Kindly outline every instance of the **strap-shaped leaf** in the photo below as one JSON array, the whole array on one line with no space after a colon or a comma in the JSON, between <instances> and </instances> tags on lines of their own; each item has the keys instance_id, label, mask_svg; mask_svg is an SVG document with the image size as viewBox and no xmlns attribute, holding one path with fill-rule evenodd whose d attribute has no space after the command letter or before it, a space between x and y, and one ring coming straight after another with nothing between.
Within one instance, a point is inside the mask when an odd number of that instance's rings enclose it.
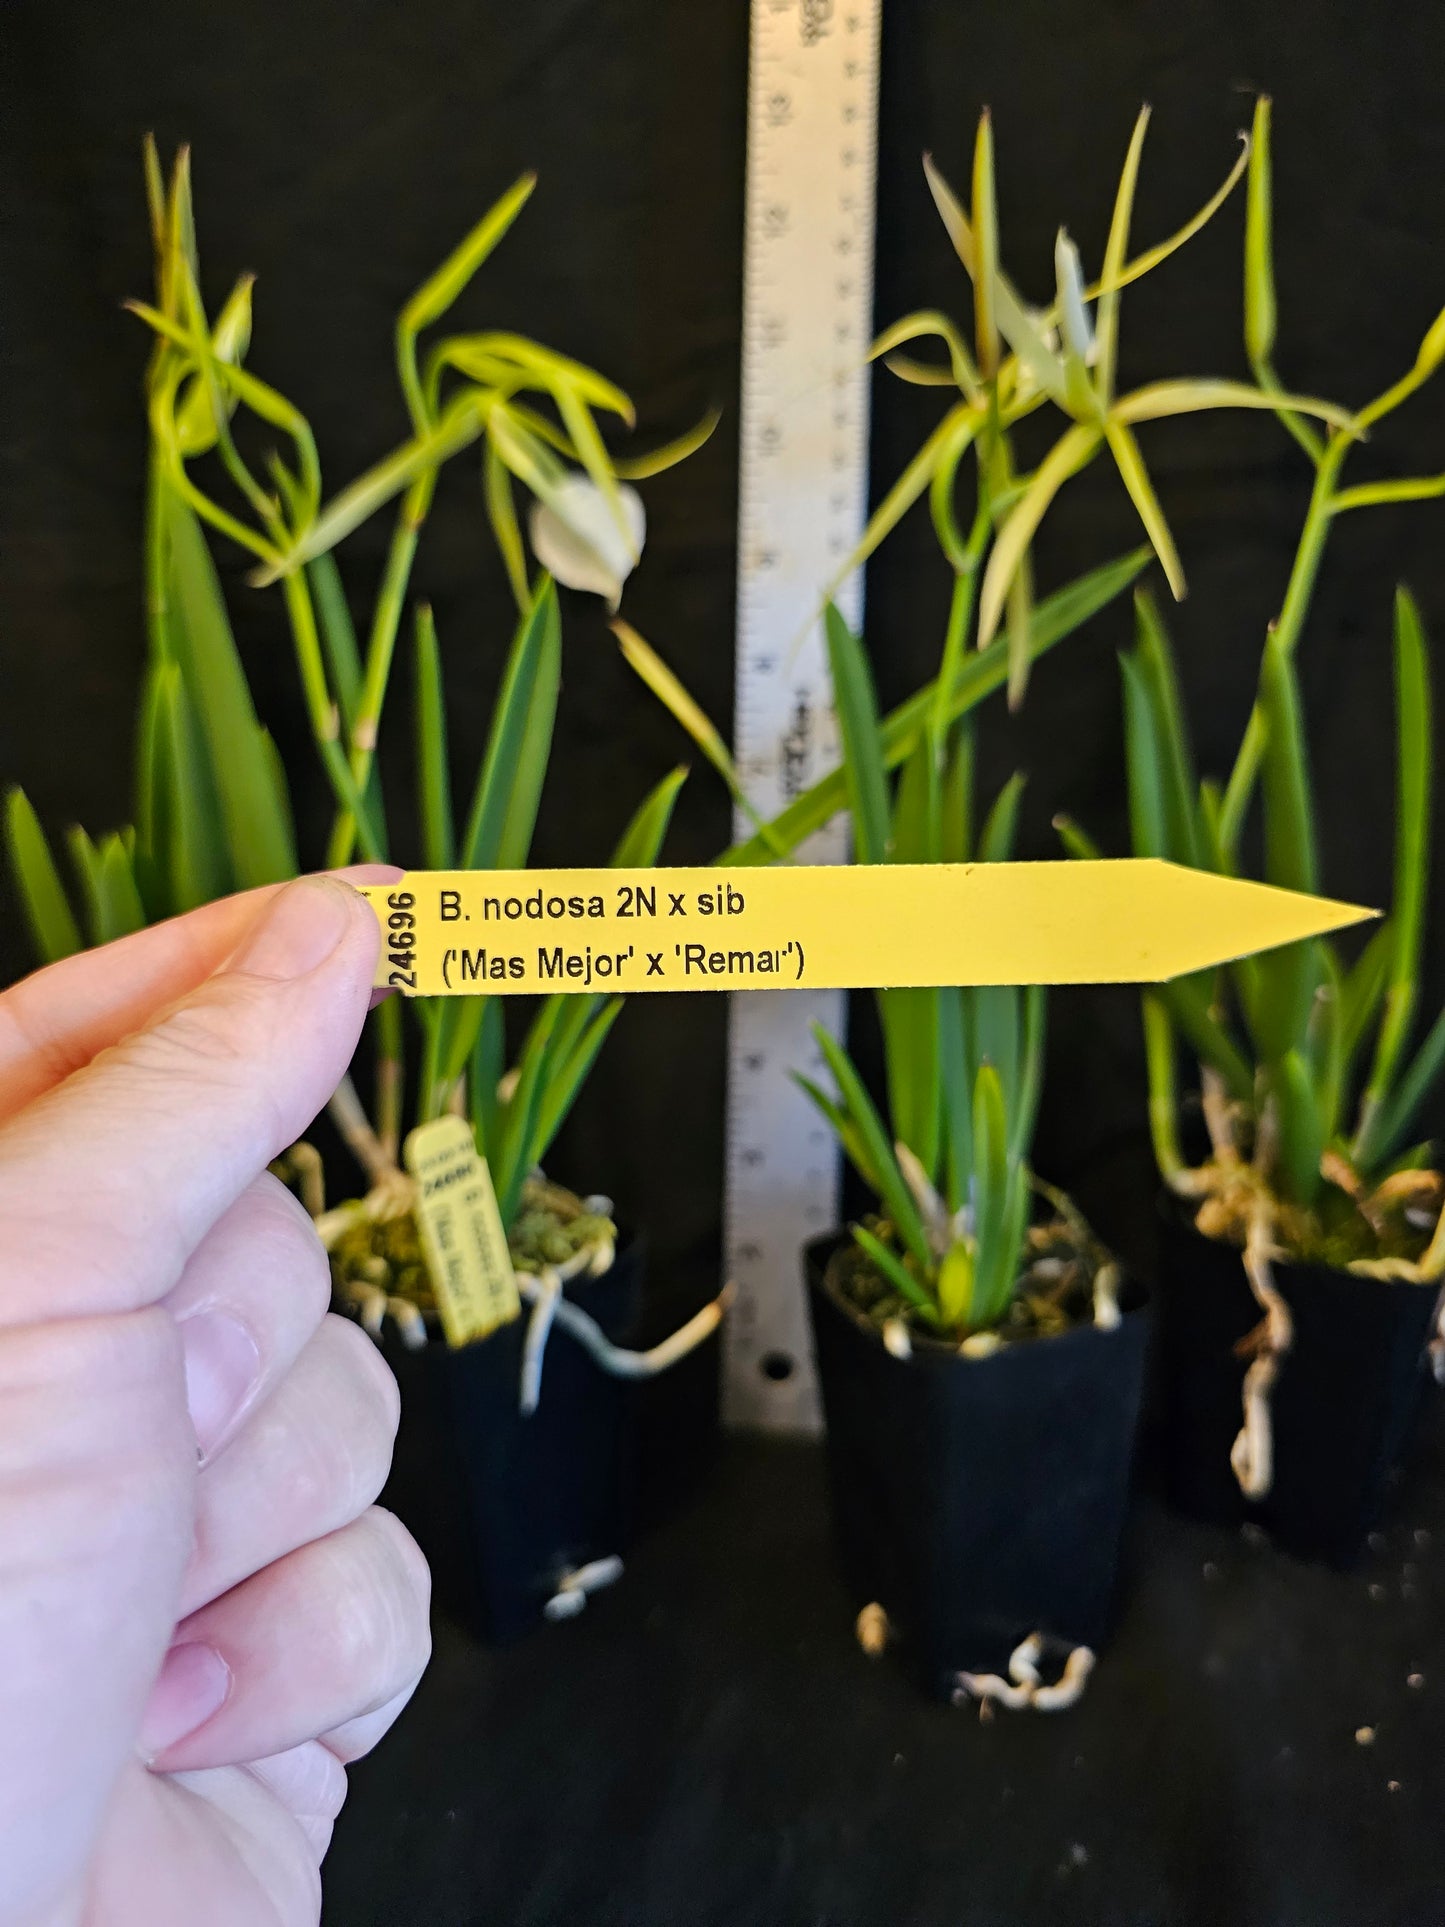
<instances>
[{"instance_id":1,"label":"strap-shaped leaf","mask_svg":"<svg viewBox=\"0 0 1445 1927\"><path fill-rule=\"evenodd\" d=\"M236 873L228 852L214 777L178 661L155 662L149 674L154 700L152 845L156 916L176 915L219 897L237 885Z\"/></svg>"},{"instance_id":2,"label":"strap-shaped leaf","mask_svg":"<svg viewBox=\"0 0 1445 1927\"><path fill-rule=\"evenodd\" d=\"M1300 1049L1290 1049L1284 1054L1272 1090L1277 1112L1278 1134L1278 1172L1287 1195L1306 1207L1313 1202L1321 1187L1320 1160L1326 1145L1324 1122L1306 1057Z\"/></svg>"},{"instance_id":3,"label":"strap-shaped leaf","mask_svg":"<svg viewBox=\"0 0 1445 1927\"><path fill-rule=\"evenodd\" d=\"M424 860L428 868L443 870L455 867L455 845L443 676L435 625L429 603L417 609L415 641L415 684L418 784Z\"/></svg>"},{"instance_id":4,"label":"strap-shaped leaf","mask_svg":"<svg viewBox=\"0 0 1445 1927\"><path fill-rule=\"evenodd\" d=\"M1169 854L1160 750L1148 684L1133 652L1124 652L1119 658L1123 682L1125 744L1131 842L1135 857L1160 858Z\"/></svg>"},{"instance_id":5,"label":"strap-shaped leaf","mask_svg":"<svg viewBox=\"0 0 1445 1927\"><path fill-rule=\"evenodd\" d=\"M102 935L98 941L108 942L145 928L146 916L135 882L130 853L120 832L113 832L103 840L99 853L99 889Z\"/></svg>"},{"instance_id":6,"label":"strap-shaped leaf","mask_svg":"<svg viewBox=\"0 0 1445 1927\"><path fill-rule=\"evenodd\" d=\"M6 812L6 842L25 917L42 963L53 963L82 949L84 943L47 840L29 798L17 787L8 793Z\"/></svg>"},{"instance_id":7,"label":"strap-shaped leaf","mask_svg":"<svg viewBox=\"0 0 1445 1927\"><path fill-rule=\"evenodd\" d=\"M505 1029L503 1000L494 996L476 1000L480 1006L477 1017L475 1039L470 1052L469 1075L470 1106L475 1138L481 1155L490 1158L498 1147L499 1089L505 1066Z\"/></svg>"},{"instance_id":8,"label":"strap-shaped leaf","mask_svg":"<svg viewBox=\"0 0 1445 1927\"><path fill-rule=\"evenodd\" d=\"M874 1174L881 1203L903 1244L926 1270L932 1260L921 1217L899 1167L893 1148L870 1097L844 1048L826 1031L816 1023L812 1029L837 1085L841 1101L861 1141L865 1157Z\"/></svg>"},{"instance_id":9,"label":"strap-shaped leaf","mask_svg":"<svg viewBox=\"0 0 1445 1927\"><path fill-rule=\"evenodd\" d=\"M520 623L507 664L461 850L461 868L522 868L526 863L550 751L560 677L560 623L555 585L547 577Z\"/></svg>"},{"instance_id":10,"label":"strap-shaped leaf","mask_svg":"<svg viewBox=\"0 0 1445 1927\"><path fill-rule=\"evenodd\" d=\"M72 825L67 832L66 843L83 904L89 945L96 946L109 940L102 897L100 857L92 838L81 825Z\"/></svg>"},{"instance_id":11,"label":"strap-shaped leaf","mask_svg":"<svg viewBox=\"0 0 1445 1927\"><path fill-rule=\"evenodd\" d=\"M548 1073L542 1081L536 1121L527 1153L529 1169L544 1157L575 1102L615 1021L621 1012L625 999L613 996L591 1016L580 1036L564 1059L555 1053Z\"/></svg>"},{"instance_id":12,"label":"strap-shaped leaf","mask_svg":"<svg viewBox=\"0 0 1445 1927\"><path fill-rule=\"evenodd\" d=\"M1035 662L1128 588L1151 559L1151 551L1145 546L1085 574L1034 607L1030 633L1031 658ZM733 845L718 861L724 864L747 865L770 862L790 853L848 804L845 774L839 768L818 781L769 822L765 831ZM963 717L1008 679L1008 639L1001 638L968 658L962 665L948 706L948 721ZM880 740L885 768L896 768L910 752L920 730L931 726L936 686L931 681L881 721Z\"/></svg>"},{"instance_id":13,"label":"strap-shaped leaf","mask_svg":"<svg viewBox=\"0 0 1445 1927\"><path fill-rule=\"evenodd\" d=\"M915 1154L931 1182L937 1178L940 1136L940 1104L938 1046L938 995L932 988L880 989L876 994L883 1035L890 1118L895 1139L902 1142Z\"/></svg>"},{"instance_id":14,"label":"strap-shaped leaf","mask_svg":"<svg viewBox=\"0 0 1445 1927\"><path fill-rule=\"evenodd\" d=\"M790 1072L791 1079L808 1097L834 1130L845 1153L865 1182L877 1195L881 1195L881 1181L869 1159L860 1137L845 1109L826 1094L815 1082L798 1072Z\"/></svg>"},{"instance_id":15,"label":"strap-shaped leaf","mask_svg":"<svg viewBox=\"0 0 1445 1927\"><path fill-rule=\"evenodd\" d=\"M1045 985L1024 986L1019 993L1022 1005L1022 1049L1018 1090L1010 1122L1010 1156L1016 1160L1028 1158L1031 1152L1043 1082L1047 1021L1047 991Z\"/></svg>"},{"instance_id":16,"label":"strap-shaped leaf","mask_svg":"<svg viewBox=\"0 0 1445 1927\"><path fill-rule=\"evenodd\" d=\"M1012 1279L1001 1285L1001 1274L1013 1264L1005 1245L1009 1213L1009 1160L1007 1115L1003 1084L995 1066L985 1061L979 1069L974 1086L973 1128L974 1142L974 1225L977 1250L975 1281L975 1316L982 1322L991 1321L997 1301Z\"/></svg>"},{"instance_id":17,"label":"strap-shaped leaf","mask_svg":"<svg viewBox=\"0 0 1445 1927\"><path fill-rule=\"evenodd\" d=\"M673 770L652 789L629 822L610 859L613 868L647 868L656 863L672 817L680 790L687 779L688 771L684 765Z\"/></svg>"},{"instance_id":18,"label":"strap-shaped leaf","mask_svg":"<svg viewBox=\"0 0 1445 1927\"><path fill-rule=\"evenodd\" d=\"M856 861L879 864L888 860L890 835L887 789L872 674L865 651L837 609L831 602L825 613L825 632L834 700L838 720L846 790L852 815Z\"/></svg>"},{"instance_id":19,"label":"strap-shaped leaf","mask_svg":"<svg viewBox=\"0 0 1445 1927\"><path fill-rule=\"evenodd\" d=\"M931 1298L898 1257L874 1234L863 1225L853 1225L852 1231L853 1238L903 1298L931 1323L938 1323L938 1311Z\"/></svg>"},{"instance_id":20,"label":"strap-shaped leaf","mask_svg":"<svg viewBox=\"0 0 1445 1927\"><path fill-rule=\"evenodd\" d=\"M230 627L216 571L198 521L187 505L167 490L166 519L171 565L172 634L189 698L194 707L216 789L230 865L240 888L251 887L295 876L298 868L296 853L276 790L274 772L259 738L255 712Z\"/></svg>"},{"instance_id":21,"label":"strap-shaped leaf","mask_svg":"<svg viewBox=\"0 0 1445 1927\"><path fill-rule=\"evenodd\" d=\"M1259 703L1265 721L1266 739L1262 771L1265 812L1265 879L1277 887L1313 894L1317 888L1317 866L1306 748L1293 664L1272 630L1266 644L1261 672ZM1254 1024L1258 1046L1266 1060L1277 1060L1302 1043L1319 972L1315 945L1299 942L1255 960L1259 989Z\"/></svg>"},{"instance_id":22,"label":"strap-shaped leaf","mask_svg":"<svg viewBox=\"0 0 1445 1927\"><path fill-rule=\"evenodd\" d=\"M940 808L940 859L945 862L963 863L969 861L972 848L975 745L973 728L968 719L963 719L950 730L946 744Z\"/></svg>"},{"instance_id":23,"label":"strap-shaped leaf","mask_svg":"<svg viewBox=\"0 0 1445 1927\"><path fill-rule=\"evenodd\" d=\"M1015 847L1020 809L1027 778L1024 773L1015 771L1001 788L981 829L978 846L978 860L985 862L1002 862L1011 860Z\"/></svg>"},{"instance_id":24,"label":"strap-shaped leaf","mask_svg":"<svg viewBox=\"0 0 1445 1927\"><path fill-rule=\"evenodd\" d=\"M530 1026L518 1065L517 1085L500 1115L499 1148L492 1168L503 1225L511 1225L520 1202L523 1183L531 1168L527 1153L536 1131L542 1103L552 1035L557 1019L557 1007L550 999L541 1008Z\"/></svg>"},{"instance_id":25,"label":"strap-shaped leaf","mask_svg":"<svg viewBox=\"0 0 1445 1927\"><path fill-rule=\"evenodd\" d=\"M1424 635L1414 600L1403 587L1397 590L1395 609L1395 663L1397 731L1397 778L1394 894L1390 922L1394 932L1383 1016L1362 1111L1362 1124L1355 1146L1357 1161L1367 1169L1377 1154L1374 1124L1404 1050L1417 1003L1428 876L1433 777L1433 735L1430 675Z\"/></svg>"},{"instance_id":26,"label":"strap-shaped leaf","mask_svg":"<svg viewBox=\"0 0 1445 1927\"><path fill-rule=\"evenodd\" d=\"M937 991L940 1077L940 1121L942 1140L942 1187L951 1213L957 1212L968 1199L973 1165L972 1100L975 1067L969 1037L969 1006L966 993L955 986Z\"/></svg>"},{"instance_id":27,"label":"strap-shaped leaf","mask_svg":"<svg viewBox=\"0 0 1445 1927\"><path fill-rule=\"evenodd\" d=\"M1409 1132L1421 1107L1434 1089L1445 1069L1445 1010L1442 1010L1408 1068L1382 1106L1373 1132L1376 1163L1383 1163L1397 1155Z\"/></svg>"},{"instance_id":28,"label":"strap-shaped leaf","mask_svg":"<svg viewBox=\"0 0 1445 1927\"><path fill-rule=\"evenodd\" d=\"M1390 975L1390 957L1394 936L1392 923L1385 919L1377 925L1365 947L1344 979L1342 991L1343 1043L1347 1064L1352 1062L1377 1014Z\"/></svg>"}]
</instances>

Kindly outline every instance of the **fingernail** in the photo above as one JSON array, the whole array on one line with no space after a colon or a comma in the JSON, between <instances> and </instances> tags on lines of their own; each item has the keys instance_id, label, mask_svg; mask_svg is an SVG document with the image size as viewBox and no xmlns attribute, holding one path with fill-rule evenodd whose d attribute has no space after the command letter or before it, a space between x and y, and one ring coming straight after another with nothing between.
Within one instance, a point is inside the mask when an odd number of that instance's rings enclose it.
<instances>
[{"instance_id":1,"label":"fingernail","mask_svg":"<svg viewBox=\"0 0 1445 1927\"><path fill-rule=\"evenodd\" d=\"M334 952L348 927L356 897L350 887L327 877L304 877L288 884L276 895L233 955L230 968L282 982L303 975L319 966Z\"/></svg>"},{"instance_id":2,"label":"fingernail","mask_svg":"<svg viewBox=\"0 0 1445 1927\"><path fill-rule=\"evenodd\" d=\"M198 1729L218 1711L231 1693L232 1672L219 1651L199 1641L175 1645L167 1653L141 1722L137 1745L148 1763Z\"/></svg>"},{"instance_id":3,"label":"fingernail","mask_svg":"<svg viewBox=\"0 0 1445 1927\"><path fill-rule=\"evenodd\" d=\"M188 1406L202 1462L214 1454L238 1420L261 1375L261 1356L252 1332L229 1312L204 1309L180 1321Z\"/></svg>"}]
</instances>

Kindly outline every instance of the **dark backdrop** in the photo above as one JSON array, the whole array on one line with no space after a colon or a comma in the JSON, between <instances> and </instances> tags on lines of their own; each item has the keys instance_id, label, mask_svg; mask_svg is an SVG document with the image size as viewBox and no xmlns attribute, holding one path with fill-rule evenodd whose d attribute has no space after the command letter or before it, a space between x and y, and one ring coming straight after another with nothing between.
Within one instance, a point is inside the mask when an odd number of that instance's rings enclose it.
<instances>
[{"instance_id":1,"label":"dark backdrop","mask_svg":"<svg viewBox=\"0 0 1445 1927\"><path fill-rule=\"evenodd\" d=\"M541 0L521 10L484 0L251 0L245 5L10 0L4 80L4 568L0 631L0 775L24 783L49 825L109 826L127 811L131 713L142 653L139 574L144 336L117 303L149 287L139 137L193 142L203 270L213 303L243 267L259 273L252 365L308 409L335 487L405 432L389 358L392 316L407 293L522 167L540 168L539 193L461 311L476 325L516 326L598 364L633 391L647 436L675 434L712 402L728 410L723 430L682 472L649 488L650 546L626 613L673 658L713 714L729 716L746 7L736 0ZM1445 16L1435 0L1369 7L1232 0L1015 0L1010 6L888 0L881 111L877 316L966 300L918 167L925 147L962 183L979 105L996 113L1006 260L1030 296L1047 296L1054 229L1062 220L1097 262L1119 161L1140 99L1154 102L1135 233L1162 236L1207 196L1230 162L1257 88L1275 92L1281 372L1292 385L1359 402L1403 370L1445 292ZM1188 568L1192 595L1172 619L1203 766L1226 769L1246 714L1264 625L1277 606L1307 488L1301 457L1268 418L1227 417L1148 432L1154 471ZM1348 517L1336 532L1302 661L1331 892L1378 902L1388 887L1391 781L1390 596L1402 576L1445 637L1440 504ZM702 1286L716 1264L723 1102L723 1000L642 998L628 1010L554 1161L559 1175L609 1188L652 1233L670 1276ZM1052 855L1050 815L1067 804L1113 849L1124 848L1117 679L1112 657L1130 626L1122 605L1042 666L1021 719L991 707L982 733L988 777L1030 768L1024 851ZM641 789L679 757L678 734L628 681L594 604L568 609L566 688L536 856L550 862L599 860ZM1141 1083L1133 996L1099 992L1058 996L1039 1162L1070 1183L1141 1145ZM461 758L477 749L511 622L468 463L446 482L415 578L438 610ZM1125 306L1122 374L1244 373L1239 324L1240 200ZM914 516L869 571L869 632L885 699L904 695L934 664L947 588L924 516ZM292 768L307 849L316 852L328 805L300 726L292 660L277 607L224 556L237 627L258 701ZM1045 587L1138 539L1123 492L1100 471L1069 489L1040 546ZM937 398L882 377L875 388L874 490L885 488L936 417ZM1360 474L1445 467L1445 382L1360 457ZM727 838L727 810L704 770L687 789L669 855L701 862ZM342 554L360 603L379 571L384 518ZM6 897L0 964L8 979L28 961ZM1434 921L1429 981L1438 1001L1445 953Z\"/></svg>"}]
</instances>

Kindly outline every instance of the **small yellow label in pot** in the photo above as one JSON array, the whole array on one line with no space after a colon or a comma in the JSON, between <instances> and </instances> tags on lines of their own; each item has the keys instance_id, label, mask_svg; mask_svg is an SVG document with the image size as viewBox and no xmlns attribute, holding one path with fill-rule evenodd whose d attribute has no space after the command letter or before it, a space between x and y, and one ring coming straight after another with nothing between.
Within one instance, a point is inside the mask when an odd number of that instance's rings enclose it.
<instances>
[{"instance_id":1,"label":"small yellow label in pot","mask_svg":"<svg viewBox=\"0 0 1445 1927\"><path fill-rule=\"evenodd\" d=\"M406 1139L403 1161L417 1183L416 1213L418 1229L447 1345L457 1348L482 1337L520 1314L520 1298L488 1165L478 1154L470 1125L460 1117L446 1115L415 1128Z\"/></svg>"}]
</instances>

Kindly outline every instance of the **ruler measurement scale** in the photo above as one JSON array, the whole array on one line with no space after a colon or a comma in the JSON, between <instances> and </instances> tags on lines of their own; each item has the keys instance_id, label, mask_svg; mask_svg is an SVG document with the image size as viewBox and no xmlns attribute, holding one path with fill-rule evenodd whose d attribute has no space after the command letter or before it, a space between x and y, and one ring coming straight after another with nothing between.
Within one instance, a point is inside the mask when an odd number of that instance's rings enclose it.
<instances>
[{"instance_id":1,"label":"ruler measurement scale","mask_svg":"<svg viewBox=\"0 0 1445 1927\"><path fill-rule=\"evenodd\" d=\"M771 816L837 760L826 655L815 613L821 591L857 542L867 511L868 371L864 361L871 330L879 0L752 0L742 369L735 752L751 796ZM821 1424L800 1272L801 1245L838 1222L839 1156L831 1133L788 1075L817 1067L812 1022L840 1035L846 1010L842 992L799 992L734 997L730 1013L724 1257L739 1298L725 1329L724 1417L731 1423L812 1434ZM840 819L809 842L800 860L823 863L847 858L847 829ZM840 609L855 627L861 616L861 582L855 575L837 594Z\"/></svg>"}]
</instances>

